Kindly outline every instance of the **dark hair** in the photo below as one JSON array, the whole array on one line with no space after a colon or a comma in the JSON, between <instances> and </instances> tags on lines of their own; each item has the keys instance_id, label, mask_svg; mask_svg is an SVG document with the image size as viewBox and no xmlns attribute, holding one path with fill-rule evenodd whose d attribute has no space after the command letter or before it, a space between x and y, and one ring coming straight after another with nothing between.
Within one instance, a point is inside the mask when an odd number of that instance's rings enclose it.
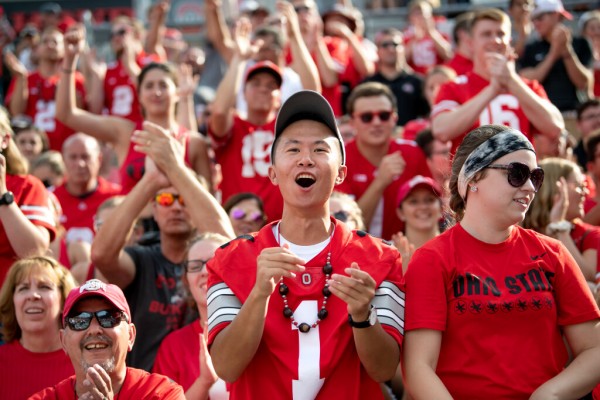
<instances>
[{"instance_id":1,"label":"dark hair","mask_svg":"<svg viewBox=\"0 0 600 400\"><path fill-rule=\"evenodd\" d=\"M431 158L433 150L433 143L435 139L430 128L421 130L415 137L415 141L419 147L423 152L427 158Z\"/></svg>"},{"instance_id":2,"label":"dark hair","mask_svg":"<svg viewBox=\"0 0 600 400\"><path fill-rule=\"evenodd\" d=\"M466 204L465 201L459 193L458 188L458 177L463 165L471 153L484 142L503 131L510 130L510 128L502 125L485 125L471 131L467 134L458 148L452 162L452 173L449 184L450 194L451 195L449 205L455 216L456 222L463 219ZM473 181L476 182L485 176L485 169L476 174Z\"/></svg>"},{"instance_id":3,"label":"dark hair","mask_svg":"<svg viewBox=\"0 0 600 400\"><path fill-rule=\"evenodd\" d=\"M399 36L403 39L403 32L395 28L385 28L380 30L376 33L374 40L375 44L379 44L378 43L381 38L381 36Z\"/></svg>"},{"instance_id":4,"label":"dark hair","mask_svg":"<svg viewBox=\"0 0 600 400\"><path fill-rule=\"evenodd\" d=\"M223 206L224 210L229 214L229 211L235 206L241 202L245 200L254 200L256 201L261 212L265 215L263 199L254 193L250 192L239 192L229 197Z\"/></svg>"},{"instance_id":5,"label":"dark hair","mask_svg":"<svg viewBox=\"0 0 600 400\"><path fill-rule=\"evenodd\" d=\"M144 67L143 67L138 77L138 94L145 78L149 71L156 69L160 70L166 73L172 79L176 86L178 86L178 80L177 73L174 67L169 63L164 63L152 62Z\"/></svg>"},{"instance_id":6,"label":"dark hair","mask_svg":"<svg viewBox=\"0 0 600 400\"><path fill-rule=\"evenodd\" d=\"M581 116L588 108L600 106L600 99L596 98L592 98L584 102L578 106L576 110L577 120L579 121L581 120Z\"/></svg>"},{"instance_id":7,"label":"dark hair","mask_svg":"<svg viewBox=\"0 0 600 400\"><path fill-rule=\"evenodd\" d=\"M351 116L354 112L354 107L355 103L359 98L383 96L387 97L391 101L393 112L397 111L397 100L394 94L388 86L378 82L366 82L355 87L350 94L347 101L347 113Z\"/></svg>"},{"instance_id":8,"label":"dark hair","mask_svg":"<svg viewBox=\"0 0 600 400\"><path fill-rule=\"evenodd\" d=\"M475 14L473 11L468 11L458 15L455 19L455 24L452 31L452 35L454 43L458 45L459 41L458 34L461 31L468 33L470 32L471 26L472 21Z\"/></svg>"}]
</instances>

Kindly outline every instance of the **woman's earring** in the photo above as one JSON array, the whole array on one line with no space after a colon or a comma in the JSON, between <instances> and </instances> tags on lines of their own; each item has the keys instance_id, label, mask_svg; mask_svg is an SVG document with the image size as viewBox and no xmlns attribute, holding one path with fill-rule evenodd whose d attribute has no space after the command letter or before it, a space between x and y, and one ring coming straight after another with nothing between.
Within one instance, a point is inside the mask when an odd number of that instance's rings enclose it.
<instances>
[{"instance_id":1,"label":"woman's earring","mask_svg":"<svg viewBox=\"0 0 600 400\"><path fill-rule=\"evenodd\" d=\"M470 186L470 191L473 192L477 192L478 188L475 186Z\"/></svg>"}]
</instances>

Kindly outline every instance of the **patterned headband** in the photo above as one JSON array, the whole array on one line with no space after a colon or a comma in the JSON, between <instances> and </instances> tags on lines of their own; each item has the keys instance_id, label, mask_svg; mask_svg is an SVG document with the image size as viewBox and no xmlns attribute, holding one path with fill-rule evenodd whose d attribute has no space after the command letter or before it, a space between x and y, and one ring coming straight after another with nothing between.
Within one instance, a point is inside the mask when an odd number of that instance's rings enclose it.
<instances>
[{"instance_id":1,"label":"patterned headband","mask_svg":"<svg viewBox=\"0 0 600 400\"><path fill-rule=\"evenodd\" d=\"M498 133L479 145L467 158L460 171L458 178L458 192L465 201L468 184L477 173L485 168L493 162L507 154L520 150L528 150L535 153L533 146L527 138L520 132L512 129Z\"/></svg>"}]
</instances>

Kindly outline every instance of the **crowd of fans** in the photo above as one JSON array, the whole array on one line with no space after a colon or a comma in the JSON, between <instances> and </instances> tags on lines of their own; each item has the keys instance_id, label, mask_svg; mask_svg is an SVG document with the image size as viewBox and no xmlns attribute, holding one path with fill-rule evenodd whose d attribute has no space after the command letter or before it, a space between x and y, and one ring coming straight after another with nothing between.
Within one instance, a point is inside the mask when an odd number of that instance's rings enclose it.
<instances>
[{"instance_id":1,"label":"crowd of fans","mask_svg":"<svg viewBox=\"0 0 600 400\"><path fill-rule=\"evenodd\" d=\"M533 146L544 180L521 225L562 242L586 280L592 295L600 299L600 99L600 10L590 10L575 18L556 0L510 0L505 9L482 8L447 19L434 13L437 5L428 0L399 4L393 0L371 2L374 9L407 5L408 19L367 36L361 11L345 0L328 10L319 10L314 0L277 1L273 12L253 0L242 1L238 20L228 22L220 0L205 0L205 46L190 46L178 30L165 27L170 1L162 0L151 6L144 22L122 14L110 21L110 54L105 59L89 44L84 23L60 18L59 4L45 4L39 24L25 24L19 32L0 29L0 47L3 51L0 124L0 306L4 345L0 346L0 374L15 384L0 384L0 399L23 399L76 373L76 393L106 377L71 363L74 335L96 319L101 326L129 322L127 366L166 375L182 386L187 399L227 398L229 388L214 371L208 350L207 266L218 247L237 237L246 237L285 215L280 178L272 172L276 118L283 103L301 90L319 91L331 106L344 142L346 173L336 184L328 206L332 216L349 227L393 243L402 257L402 271L410 271L413 254L457 222L450 183L452 160L468 132L484 125L502 125L523 133ZM61 313L71 289L79 285L91 292L105 287L104 303L116 306L123 315L103 317L97 302L76 297L70 305L87 318L87 325L79 330L73 316ZM401 369L383 388L385 398L403 397ZM41 361L52 370L24 378L28 364ZM316 177L300 175L295 182L308 188ZM126 386L122 367L118 384ZM410 376L417 391L422 383ZM165 393L181 393L167 385Z\"/></svg>"}]
</instances>

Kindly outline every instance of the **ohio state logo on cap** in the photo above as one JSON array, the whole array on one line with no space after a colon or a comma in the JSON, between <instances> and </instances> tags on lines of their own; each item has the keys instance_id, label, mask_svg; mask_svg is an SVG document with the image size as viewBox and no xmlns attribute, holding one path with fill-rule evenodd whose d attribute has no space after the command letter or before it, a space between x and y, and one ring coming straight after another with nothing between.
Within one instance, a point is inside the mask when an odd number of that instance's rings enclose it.
<instances>
[{"instance_id":1,"label":"ohio state logo on cap","mask_svg":"<svg viewBox=\"0 0 600 400\"><path fill-rule=\"evenodd\" d=\"M103 282L97 279L90 279L92 280L88 280L85 284L80 287L79 292L82 293L85 291L96 291L101 290L106 291L106 284Z\"/></svg>"}]
</instances>

